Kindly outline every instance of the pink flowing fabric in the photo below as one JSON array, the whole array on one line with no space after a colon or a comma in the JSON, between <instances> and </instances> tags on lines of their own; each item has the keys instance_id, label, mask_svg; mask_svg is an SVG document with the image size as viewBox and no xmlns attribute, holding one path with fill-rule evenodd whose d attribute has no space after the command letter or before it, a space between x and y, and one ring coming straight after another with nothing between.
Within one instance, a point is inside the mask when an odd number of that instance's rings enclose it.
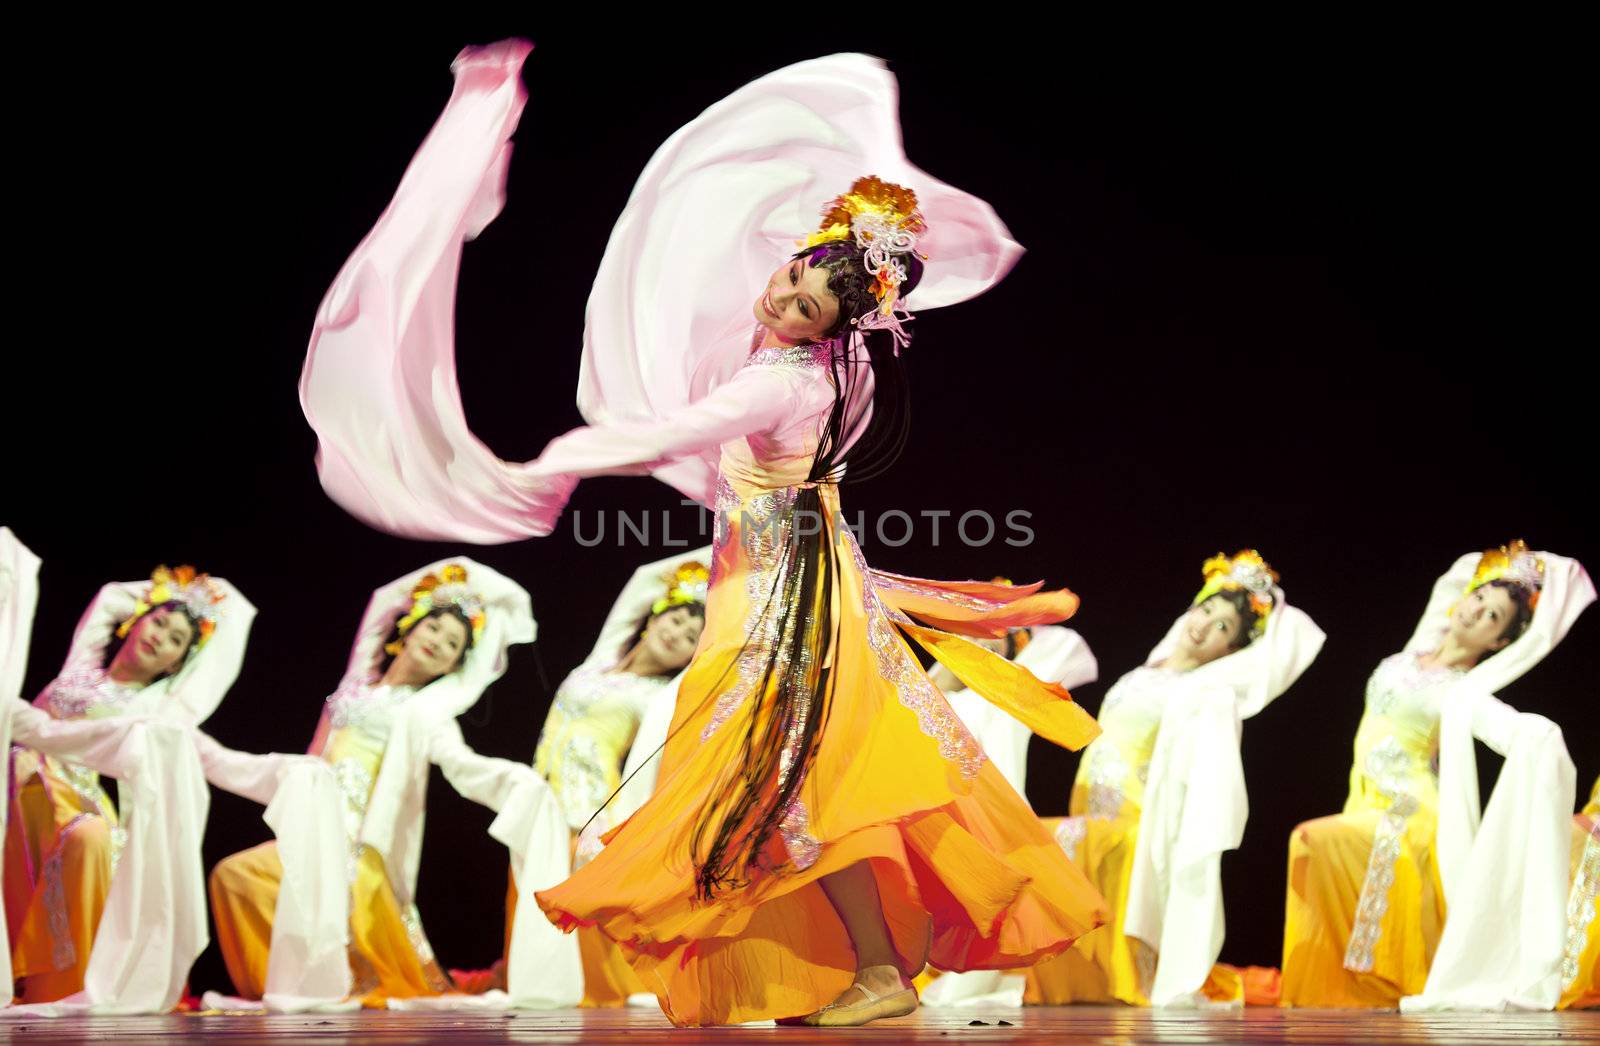
<instances>
[{"instance_id":1,"label":"pink flowing fabric","mask_svg":"<svg viewBox=\"0 0 1600 1046\"><path fill-rule=\"evenodd\" d=\"M919 311L973 298L1001 279L1022 251L987 204L920 171L905 157L899 136L896 81L880 61L861 55L838 55L796 64L757 80L714 105L671 137L647 165L611 235L588 304L578 405L590 427L570 433L535 463L503 463L473 435L464 417L454 369L453 314L461 251L501 210L515 124L527 99L518 75L532 45L515 40L464 50L454 63L455 88L446 108L408 168L389 206L337 276L318 312L301 381L301 405L319 440L318 466L323 486L338 504L376 528L413 537L496 543L549 534L580 475L649 473L709 505L721 442L778 426L797 406L772 401L786 389L760 369L739 371L750 348L751 304L770 273L818 221L822 205L867 173L915 188L930 229L920 248L931 260L910 304Z\"/></svg>"}]
</instances>

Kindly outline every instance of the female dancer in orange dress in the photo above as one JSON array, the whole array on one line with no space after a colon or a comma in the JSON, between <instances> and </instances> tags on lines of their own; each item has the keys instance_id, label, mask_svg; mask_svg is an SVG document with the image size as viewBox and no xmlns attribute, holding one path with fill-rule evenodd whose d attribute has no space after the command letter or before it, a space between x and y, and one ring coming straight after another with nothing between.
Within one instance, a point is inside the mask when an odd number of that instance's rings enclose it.
<instances>
[{"instance_id":1,"label":"female dancer in orange dress","mask_svg":"<svg viewBox=\"0 0 1600 1046\"><path fill-rule=\"evenodd\" d=\"M1016 249L988 206L918 171L899 153L892 78L872 59L843 55L782 70L734 94L674 136L648 168L613 236L596 288L612 288L618 264L640 307L665 317L682 304L649 281L716 273L705 289L721 301L733 278L748 278L750 241L730 245L742 263L719 267L707 229L740 199L760 226L799 219L795 159L839 185L840 151L851 166L914 182L919 192L867 176L827 206L820 230L765 275L736 287L753 306L755 333L725 314L702 333L721 353L657 370L691 377L681 404L645 380L650 405L624 411L607 399L620 365L594 298L583 398L593 425L568 432L527 465L498 462L467 431L456 398L437 394L450 356L447 320L458 248L494 215L521 95L516 81L526 44L467 51L458 61L456 93L376 229L342 271L320 313L302 383L302 403L321 440L322 482L339 502L373 524L399 533L497 540L548 533L579 477L655 472L716 510L717 524L704 630L681 687L656 792L571 879L535 895L558 926L595 926L616 942L676 1025L708 1025L774 1018L850 1026L916 1009L910 978L928 961L945 970L1025 967L1062 950L1105 919L1104 902L982 751L912 655L904 631L962 679L1046 738L1078 748L1098 729L1064 692L964 638L1066 618L1077 604L1071 593L975 582L937 583L870 570L839 510L839 480L869 477L897 456L906 436L906 301L928 274L927 306L970 298L1003 276ZM669 227L684 228L663 271L637 260L627 241Z\"/></svg>"}]
</instances>

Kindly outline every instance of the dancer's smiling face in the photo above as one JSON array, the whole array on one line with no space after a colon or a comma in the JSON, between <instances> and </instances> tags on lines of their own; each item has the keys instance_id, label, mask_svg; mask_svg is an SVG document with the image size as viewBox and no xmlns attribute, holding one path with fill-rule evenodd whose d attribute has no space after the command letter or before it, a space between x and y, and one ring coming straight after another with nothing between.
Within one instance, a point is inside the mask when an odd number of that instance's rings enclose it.
<instances>
[{"instance_id":1,"label":"dancer's smiling face","mask_svg":"<svg viewBox=\"0 0 1600 1046\"><path fill-rule=\"evenodd\" d=\"M640 643L648 648L654 660L670 671L678 671L688 664L697 646L704 623L703 612L697 607L677 606L655 615L647 623Z\"/></svg>"},{"instance_id":2,"label":"dancer's smiling face","mask_svg":"<svg viewBox=\"0 0 1600 1046\"><path fill-rule=\"evenodd\" d=\"M822 340L838 323L840 303L828 287L828 270L811 265L807 255L789 261L774 272L753 305L754 317L781 341L792 344Z\"/></svg>"},{"instance_id":3,"label":"dancer's smiling face","mask_svg":"<svg viewBox=\"0 0 1600 1046\"><path fill-rule=\"evenodd\" d=\"M1206 664L1235 650L1242 643L1241 631L1246 625L1234 603L1218 594L1190 609L1178 633L1178 648L1198 665Z\"/></svg>"},{"instance_id":4,"label":"dancer's smiling face","mask_svg":"<svg viewBox=\"0 0 1600 1046\"><path fill-rule=\"evenodd\" d=\"M447 610L439 610L430 614L409 630L403 642L402 657L411 662L413 677L430 681L439 678L457 667L469 647L469 627L458 614Z\"/></svg>"},{"instance_id":5,"label":"dancer's smiling face","mask_svg":"<svg viewBox=\"0 0 1600 1046\"><path fill-rule=\"evenodd\" d=\"M1495 584L1484 584L1459 600L1451 614L1450 629L1452 637L1463 650L1477 653L1479 659L1506 646L1515 638L1512 627L1517 620L1516 602L1508 588Z\"/></svg>"},{"instance_id":6,"label":"dancer's smiling face","mask_svg":"<svg viewBox=\"0 0 1600 1046\"><path fill-rule=\"evenodd\" d=\"M114 676L147 684L168 674L181 665L196 636L196 630L189 616L176 605L168 604L151 609L133 625L109 667Z\"/></svg>"}]
</instances>

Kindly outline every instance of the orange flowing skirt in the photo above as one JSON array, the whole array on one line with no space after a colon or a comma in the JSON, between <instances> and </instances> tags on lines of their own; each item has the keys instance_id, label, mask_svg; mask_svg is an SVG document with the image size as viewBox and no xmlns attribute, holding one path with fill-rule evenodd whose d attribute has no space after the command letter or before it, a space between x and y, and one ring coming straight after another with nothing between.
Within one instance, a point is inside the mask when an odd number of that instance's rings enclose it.
<instances>
[{"instance_id":1,"label":"orange flowing skirt","mask_svg":"<svg viewBox=\"0 0 1600 1046\"><path fill-rule=\"evenodd\" d=\"M982 751L925 673L900 633L910 634L966 683L1059 744L1081 748L1099 729L1066 693L950 632L995 636L1009 627L1065 618L1077 605L1070 593L968 582L948 584L870 572L838 512L834 486L816 488L823 509L819 538L808 546L797 534L808 524L788 518L799 489L731 483L724 477L705 630L681 688L655 796L610 835L600 855L564 882L536 895L547 916L562 929L593 926L617 943L643 984L678 1026L714 1025L804 1015L831 1001L853 983L855 950L817 880L862 861L872 870L901 969L915 974L927 960L942 970L1025 968L1060 952L1107 919L1105 902ZM696 826L704 811L721 805L730 769L740 765L751 724L771 706L753 665L772 623L774 580L793 567L796 548L825 549L832 543L831 617L837 631L814 656L832 675L832 700L809 767L780 827L740 885L695 901Z\"/></svg>"},{"instance_id":2,"label":"orange flowing skirt","mask_svg":"<svg viewBox=\"0 0 1600 1046\"><path fill-rule=\"evenodd\" d=\"M21 981L20 1001L28 1004L56 1001L82 990L95 936L110 891L119 832L116 809L93 772L19 747L11 751L12 809L6 826L4 892L14 976Z\"/></svg>"}]
</instances>

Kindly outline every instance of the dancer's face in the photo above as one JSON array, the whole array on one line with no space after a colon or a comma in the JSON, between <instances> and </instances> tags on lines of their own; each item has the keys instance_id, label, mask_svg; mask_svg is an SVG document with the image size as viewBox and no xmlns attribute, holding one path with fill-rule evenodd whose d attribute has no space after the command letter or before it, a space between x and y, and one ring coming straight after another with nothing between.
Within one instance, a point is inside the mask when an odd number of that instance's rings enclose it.
<instances>
[{"instance_id":1,"label":"dancer's face","mask_svg":"<svg viewBox=\"0 0 1600 1046\"><path fill-rule=\"evenodd\" d=\"M689 664L704 625L703 616L681 605L655 615L647 624L640 642L647 646L654 660L672 672L679 670Z\"/></svg>"},{"instance_id":2,"label":"dancer's face","mask_svg":"<svg viewBox=\"0 0 1600 1046\"><path fill-rule=\"evenodd\" d=\"M194 637L194 629L188 617L180 611L167 605L149 611L133 625L125 641L113 660L112 667L120 677L148 683L169 673L182 663Z\"/></svg>"},{"instance_id":3,"label":"dancer's face","mask_svg":"<svg viewBox=\"0 0 1600 1046\"><path fill-rule=\"evenodd\" d=\"M1198 664L1203 665L1232 652L1238 639L1243 623L1237 610L1231 602L1214 595L1189 611L1178 634L1178 647Z\"/></svg>"},{"instance_id":4,"label":"dancer's face","mask_svg":"<svg viewBox=\"0 0 1600 1046\"><path fill-rule=\"evenodd\" d=\"M467 628L457 616L446 612L425 618L410 629L405 639L402 654L413 663L417 675L432 681L453 670L459 663L466 649L467 639Z\"/></svg>"},{"instance_id":5,"label":"dancer's face","mask_svg":"<svg viewBox=\"0 0 1600 1046\"><path fill-rule=\"evenodd\" d=\"M824 269L811 267L807 258L793 259L774 272L752 308L755 318L783 341L791 344L820 340L824 332L832 328L839 316L839 301L827 288L828 272Z\"/></svg>"},{"instance_id":6,"label":"dancer's face","mask_svg":"<svg viewBox=\"0 0 1600 1046\"><path fill-rule=\"evenodd\" d=\"M1511 641L1505 634L1516 613L1513 597L1501 586L1485 585L1476 589L1458 602L1452 613L1450 628L1453 637L1460 647L1481 657L1506 645Z\"/></svg>"}]
</instances>

